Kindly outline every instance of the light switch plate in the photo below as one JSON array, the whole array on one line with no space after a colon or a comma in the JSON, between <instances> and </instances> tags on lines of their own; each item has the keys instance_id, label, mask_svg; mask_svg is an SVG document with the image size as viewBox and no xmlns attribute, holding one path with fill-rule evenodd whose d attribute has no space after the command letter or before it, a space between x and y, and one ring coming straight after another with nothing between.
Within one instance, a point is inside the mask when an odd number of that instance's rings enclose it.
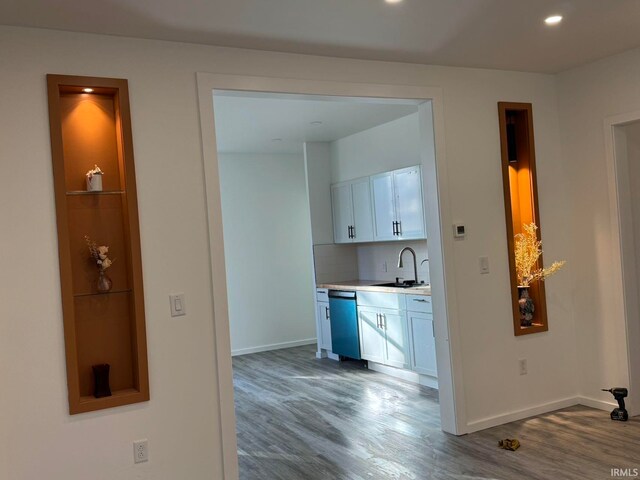
<instances>
[{"instance_id":1,"label":"light switch plate","mask_svg":"<svg viewBox=\"0 0 640 480\"><path fill-rule=\"evenodd\" d=\"M186 306L184 293L179 293L177 294L170 295L170 300L171 316L173 317L182 316L186 315Z\"/></svg>"},{"instance_id":2,"label":"light switch plate","mask_svg":"<svg viewBox=\"0 0 640 480\"><path fill-rule=\"evenodd\" d=\"M483 274L487 274L490 272L489 265L489 257L485 256L481 256L483 257L479 257L479 263L480 273Z\"/></svg>"}]
</instances>

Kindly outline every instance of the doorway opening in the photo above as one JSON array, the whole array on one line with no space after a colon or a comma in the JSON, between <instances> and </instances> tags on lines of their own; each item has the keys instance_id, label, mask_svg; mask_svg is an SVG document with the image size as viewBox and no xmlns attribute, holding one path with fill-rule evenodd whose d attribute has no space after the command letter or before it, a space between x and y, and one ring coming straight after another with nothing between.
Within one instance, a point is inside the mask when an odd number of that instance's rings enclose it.
<instances>
[{"instance_id":1,"label":"doorway opening","mask_svg":"<svg viewBox=\"0 0 640 480\"><path fill-rule=\"evenodd\" d=\"M626 351L628 370L623 377L627 377L630 391L637 392L640 388L640 350L636 347L640 339L640 120L640 111L610 118L605 121L605 137L608 144L608 162L610 178L609 187L612 209L612 232L618 236L617 246L619 250L612 255L617 261L616 267L618 273L621 310L624 323L620 326L626 334L626 345L621 345ZM627 404L630 416L640 415L640 396L631 394Z\"/></svg>"},{"instance_id":2,"label":"doorway opening","mask_svg":"<svg viewBox=\"0 0 640 480\"><path fill-rule=\"evenodd\" d=\"M368 360L386 381L411 386L423 401L429 391L438 429L458 434L465 433L463 415L454 391L454 367L458 364L450 344L452 326L451 295L447 296L445 257L450 254L448 237L442 236L442 212L448 212L446 198L440 198L439 190L446 186L446 170L436 145L434 123L443 124L434 104L442 100L439 92L400 86L399 92L361 96L354 95L357 85L251 78L199 74L200 103L212 262L217 353L225 469L233 479L237 453L247 454L241 430L246 412L237 411L241 444L236 448L232 376L232 354L244 376L236 377L236 392L247 401L249 416L256 414L262 401L283 404L282 392L304 392L306 387L328 379L333 402L354 394L358 387L334 388L342 383L333 375L356 372L361 364L342 362L329 347L320 322L321 287L346 280L360 280L368 271L378 283L401 283L399 277L425 283L396 295L396 312L379 312L378 328L386 330L384 351L406 356L407 364ZM335 187L363 180L373 191L360 197L371 199L372 237L359 237L367 229L348 224L346 237L335 234L341 223ZM435 376L416 371L411 359L415 352L409 330L412 320L405 301L412 293L420 303L429 298L429 311L419 312L431 314ZM391 203L406 195L408 173L415 175L422 190L412 206L425 220L422 234L411 221L390 218L395 238L375 229L380 222L376 211L386 196ZM307 392L307 399L275 421L299 425L300 417L324 419L319 432L335 433L337 443L352 443L337 428L345 411L319 408L333 403ZM382 411L393 398L381 398L361 383L358 400L368 399ZM416 269L411 271L409 255L404 255L404 267L398 271L398 253L406 246L416 253ZM377 305L358 303L358 322L367 321L360 313ZM421 322L413 333L419 341L428 331ZM270 365L255 382L255 365ZM377 187L375 179L392 183L389 191ZM277 375L264 384L264 378L284 369L287 379ZM390 334L389 324L397 320L399 335ZM419 384L439 388L437 396ZM302 442L309 431L304 431L295 438ZM299 405L315 405L309 412ZM424 293L431 282L431 296ZM376 91L371 85L361 92ZM416 323L425 318L414 314ZM351 221L355 223L352 199ZM309 365L322 367L309 371Z\"/></svg>"}]
</instances>

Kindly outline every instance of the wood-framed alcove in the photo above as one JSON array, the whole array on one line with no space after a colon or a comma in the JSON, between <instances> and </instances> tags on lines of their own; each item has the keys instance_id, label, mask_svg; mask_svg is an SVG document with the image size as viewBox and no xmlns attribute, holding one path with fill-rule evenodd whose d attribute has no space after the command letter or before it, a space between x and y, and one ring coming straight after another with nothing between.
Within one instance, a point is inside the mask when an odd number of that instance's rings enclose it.
<instances>
[{"instance_id":1,"label":"wood-framed alcove","mask_svg":"<svg viewBox=\"0 0 640 480\"><path fill-rule=\"evenodd\" d=\"M541 239L537 184L532 103L498 102L499 121L507 239L511 286L514 334L518 336L548 331L548 323L544 282L534 282L528 290L535 306L532 326L522 326L520 321L518 283L516 273L514 250L514 235L523 232L522 226L534 222L538 227L538 239ZM543 259L541 255L537 263L540 269L543 265Z\"/></svg>"},{"instance_id":2,"label":"wood-framed alcove","mask_svg":"<svg viewBox=\"0 0 640 480\"><path fill-rule=\"evenodd\" d=\"M127 80L119 79L58 75L47 75L50 129L57 222L59 259L70 414L76 414L150 400L149 388L142 270L133 146ZM99 245L109 245L109 257L116 259L108 271L113 283L111 291L100 293L97 289L97 264L91 259L85 240L86 234ZM99 398L94 397L93 364L110 364L110 383L112 395ZM85 174L97 164L104 172L101 191L87 191Z\"/></svg>"}]
</instances>

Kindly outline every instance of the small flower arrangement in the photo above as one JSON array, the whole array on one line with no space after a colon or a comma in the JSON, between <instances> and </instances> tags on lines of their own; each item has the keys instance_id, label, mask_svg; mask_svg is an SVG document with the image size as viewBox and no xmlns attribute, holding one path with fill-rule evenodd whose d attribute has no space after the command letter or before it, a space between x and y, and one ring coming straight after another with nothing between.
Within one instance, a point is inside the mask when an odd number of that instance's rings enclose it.
<instances>
[{"instance_id":1,"label":"small flower arrangement","mask_svg":"<svg viewBox=\"0 0 640 480\"><path fill-rule=\"evenodd\" d=\"M98 269L104 272L106 270L112 265L114 260L108 258L109 246L99 246L86 235L84 236L87 245L89 249L90 255L96 263Z\"/></svg>"},{"instance_id":2,"label":"small flower arrangement","mask_svg":"<svg viewBox=\"0 0 640 480\"><path fill-rule=\"evenodd\" d=\"M519 287L529 287L532 282L539 281L543 281L550 276L556 273L565 265L566 261L555 261L549 268L536 268L538 265L538 260L542 253L542 242L538 240L536 232L538 228L535 223L532 223L523 225L524 233L514 235L515 243L515 253L516 273Z\"/></svg>"},{"instance_id":3,"label":"small flower arrangement","mask_svg":"<svg viewBox=\"0 0 640 480\"><path fill-rule=\"evenodd\" d=\"M90 181L94 175L102 175L105 173L96 165L94 165L94 169L89 170L86 174L86 176Z\"/></svg>"}]
</instances>

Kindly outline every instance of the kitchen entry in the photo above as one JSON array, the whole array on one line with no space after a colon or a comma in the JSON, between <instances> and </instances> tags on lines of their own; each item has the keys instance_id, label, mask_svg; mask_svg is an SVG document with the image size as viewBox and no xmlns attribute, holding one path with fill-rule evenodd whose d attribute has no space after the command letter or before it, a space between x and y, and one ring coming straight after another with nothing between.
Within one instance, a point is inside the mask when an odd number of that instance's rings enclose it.
<instances>
[{"instance_id":1,"label":"kitchen entry","mask_svg":"<svg viewBox=\"0 0 640 480\"><path fill-rule=\"evenodd\" d=\"M283 402L295 395L311 395L305 388L316 384L327 370L364 375L358 378L360 398L379 401L366 385L374 377L415 388L416 398L410 401L420 418L419 399L429 398L430 425L440 422L438 399L437 333L447 343L446 319L440 328L434 321L431 297L430 256L441 257L441 240L434 238L435 253L428 250L429 202L437 202L435 177L435 151L431 101L381 99L215 90L213 105L221 203L230 337L233 359L239 451L247 446L246 426L255 426L255 406L269 407L269 397L287 392ZM243 367L256 361L269 366L268 389ZM455 430L455 416L442 417L442 429ZM316 370L296 372L302 355ZM443 411L453 411L452 394L445 393ZM321 417L337 413L316 411ZM291 417L271 420L286 423ZM450 376L450 364L444 370ZM298 388L290 390L293 381Z\"/></svg>"}]
</instances>

